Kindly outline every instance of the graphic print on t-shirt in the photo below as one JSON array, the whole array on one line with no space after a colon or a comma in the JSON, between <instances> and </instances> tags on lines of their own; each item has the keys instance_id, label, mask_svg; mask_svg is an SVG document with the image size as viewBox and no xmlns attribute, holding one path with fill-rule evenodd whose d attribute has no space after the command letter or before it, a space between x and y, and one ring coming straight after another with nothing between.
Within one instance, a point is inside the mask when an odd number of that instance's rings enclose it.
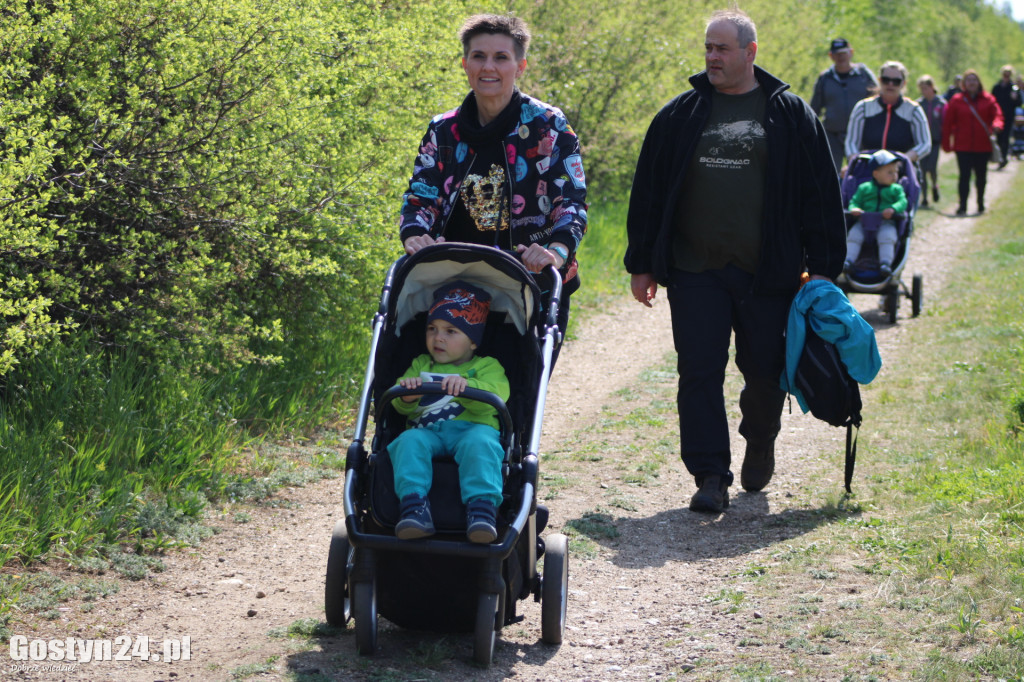
<instances>
[{"instance_id":1,"label":"graphic print on t-shirt","mask_svg":"<svg viewBox=\"0 0 1024 682\"><path fill-rule=\"evenodd\" d=\"M444 394L440 395L422 395L416 410L408 419L410 426L414 428L426 427L436 423L456 418L465 410L464 406L454 400L452 395ZM433 373L424 371L419 374L424 383L433 382L441 382L448 374Z\"/></svg>"},{"instance_id":2,"label":"graphic print on t-shirt","mask_svg":"<svg viewBox=\"0 0 1024 682\"><path fill-rule=\"evenodd\" d=\"M461 189L462 201L478 230L489 232L507 230L509 226L508 205L506 194L506 178L504 169L499 164L492 164L488 176L473 174L467 175Z\"/></svg>"},{"instance_id":3,"label":"graphic print on t-shirt","mask_svg":"<svg viewBox=\"0 0 1024 682\"><path fill-rule=\"evenodd\" d=\"M756 143L765 139L765 131L761 123L755 120L743 120L712 125L703 133L706 146L702 145L701 151L706 152L699 156L698 162L706 168L721 169L737 169L750 166Z\"/></svg>"}]
</instances>

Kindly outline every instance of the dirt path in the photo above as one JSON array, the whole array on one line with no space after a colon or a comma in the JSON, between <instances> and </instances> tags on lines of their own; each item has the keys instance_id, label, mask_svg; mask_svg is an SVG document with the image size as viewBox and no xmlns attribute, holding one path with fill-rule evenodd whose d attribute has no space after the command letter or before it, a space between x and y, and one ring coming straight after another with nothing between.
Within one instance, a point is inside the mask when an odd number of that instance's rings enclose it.
<instances>
[{"instance_id":1,"label":"dirt path","mask_svg":"<svg viewBox=\"0 0 1024 682\"><path fill-rule=\"evenodd\" d=\"M29 619L11 624L14 632L30 639L148 637L156 648L161 640L191 638L191 660L170 663L108 661L65 665L62 671L18 667L0 652L0 678L35 680L230 680L251 672L255 679L496 680L511 677L534 680L668 679L689 671L694 679L720 679L714 672L748 659L751 646L776 671L785 670L792 652L772 640L772 602L730 608L729 598L757 578L757 567L775 562L790 542L825 522L817 512L823 496L842 489L842 433L806 416L786 414L778 443L778 474L763 494L734 493L731 509L717 517L691 513L686 505L694 486L676 456L669 308L663 294L652 312L628 300L591 319L576 339L566 345L550 390L542 451L551 455L544 469L552 532L586 516L608 522L605 534L591 533L590 556L571 556L568 630L561 648L540 643L540 608L531 601L518 604L524 620L502 630L492 668L483 671L471 664L471 637L400 632L382 622L378 656L356 657L353 631L308 639L282 636L292 625L323 621L323 576L331 528L341 514L341 479L281 491L272 504L248 510L249 521L239 524L232 514L210 520L223 531L195 550L168 555L165 571L138 582L123 582L119 593L91 604L68 603L56 620ZM976 220L940 216L915 235L905 281L916 272L924 273L926 305L941 298L946 275ZM854 303L876 329L884 361L891 366L907 351L902 342L909 325L909 301L903 300L900 323L893 326L882 320L876 296L853 296ZM835 662L870 642L851 642L836 644L837 657L811 667L808 678L837 679ZM818 587L824 600L869 587L870 577L852 572L847 579ZM990 205L1008 183L1015 166L989 175ZM729 399L734 404L739 384L730 376ZM742 439L734 435L733 452L743 453Z\"/></svg>"}]
</instances>

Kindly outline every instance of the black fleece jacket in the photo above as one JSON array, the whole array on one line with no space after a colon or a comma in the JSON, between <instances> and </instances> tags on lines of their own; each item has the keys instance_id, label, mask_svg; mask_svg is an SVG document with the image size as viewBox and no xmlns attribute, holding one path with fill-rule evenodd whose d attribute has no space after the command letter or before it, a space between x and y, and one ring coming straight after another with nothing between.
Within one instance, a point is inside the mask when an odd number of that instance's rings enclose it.
<instances>
[{"instance_id":1,"label":"black fleece jacket","mask_svg":"<svg viewBox=\"0 0 1024 682\"><path fill-rule=\"evenodd\" d=\"M768 96L764 124L768 145L768 173L765 190L761 245L754 287L759 294L793 294L799 287L799 279L804 267L812 274L835 278L841 271L846 253L846 230L839 184L822 124L803 100L787 91L790 86L755 65L755 78ZM628 244L624 260L627 271L633 274L649 273L662 285L667 284L675 221L673 214L690 159L710 113L712 86L705 71L689 78L694 89L677 96L656 115L644 140L633 182L627 222Z\"/></svg>"}]
</instances>

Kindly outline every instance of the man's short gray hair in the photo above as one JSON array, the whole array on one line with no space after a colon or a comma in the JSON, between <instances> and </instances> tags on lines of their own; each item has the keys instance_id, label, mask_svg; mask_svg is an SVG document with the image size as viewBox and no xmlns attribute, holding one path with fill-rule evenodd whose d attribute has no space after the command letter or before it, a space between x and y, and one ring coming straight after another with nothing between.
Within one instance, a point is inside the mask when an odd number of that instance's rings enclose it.
<instances>
[{"instance_id":1,"label":"man's short gray hair","mask_svg":"<svg viewBox=\"0 0 1024 682\"><path fill-rule=\"evenodd\" d=\"M713 23L720 21L726 21L733 24L737 30L738 44L740 48L744 48L752 42L757 43L757 30L754 21L744 12L736 7L731 9L719 10L713 13L707 23L708 28Z\"/></svg>"}]
</instances>

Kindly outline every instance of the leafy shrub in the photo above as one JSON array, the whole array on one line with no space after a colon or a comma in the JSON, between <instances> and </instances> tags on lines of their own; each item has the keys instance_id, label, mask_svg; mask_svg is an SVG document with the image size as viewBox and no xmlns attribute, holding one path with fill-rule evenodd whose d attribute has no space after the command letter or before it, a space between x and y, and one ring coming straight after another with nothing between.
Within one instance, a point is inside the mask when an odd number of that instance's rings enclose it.
<instances>
[{"instance_id":1,"label":"leafy shrub","mask_svg":"<svg viewBox=\"0 0 1024 682\"><path fill-rule=\"evenodd\" d=\"M0 375L62 333L88 328L104 345L135 345L147 354L186 367L217 368L255 362L277 362L296 347L315 348L367 308L388 261L396 254L390 218L397 210L398 189L428 117L460 80L450 64L460 51L449 26L435 20L438 14L463 14L462 3L318 2L253 3L242 1L182 3L171 0L60 0L10 4L0 30L4 56L0 82L0 202L0 260L5 271L0 286ZM438 88L419 87L409 70L426 63Z\"/></svg>"}]
</instances>

